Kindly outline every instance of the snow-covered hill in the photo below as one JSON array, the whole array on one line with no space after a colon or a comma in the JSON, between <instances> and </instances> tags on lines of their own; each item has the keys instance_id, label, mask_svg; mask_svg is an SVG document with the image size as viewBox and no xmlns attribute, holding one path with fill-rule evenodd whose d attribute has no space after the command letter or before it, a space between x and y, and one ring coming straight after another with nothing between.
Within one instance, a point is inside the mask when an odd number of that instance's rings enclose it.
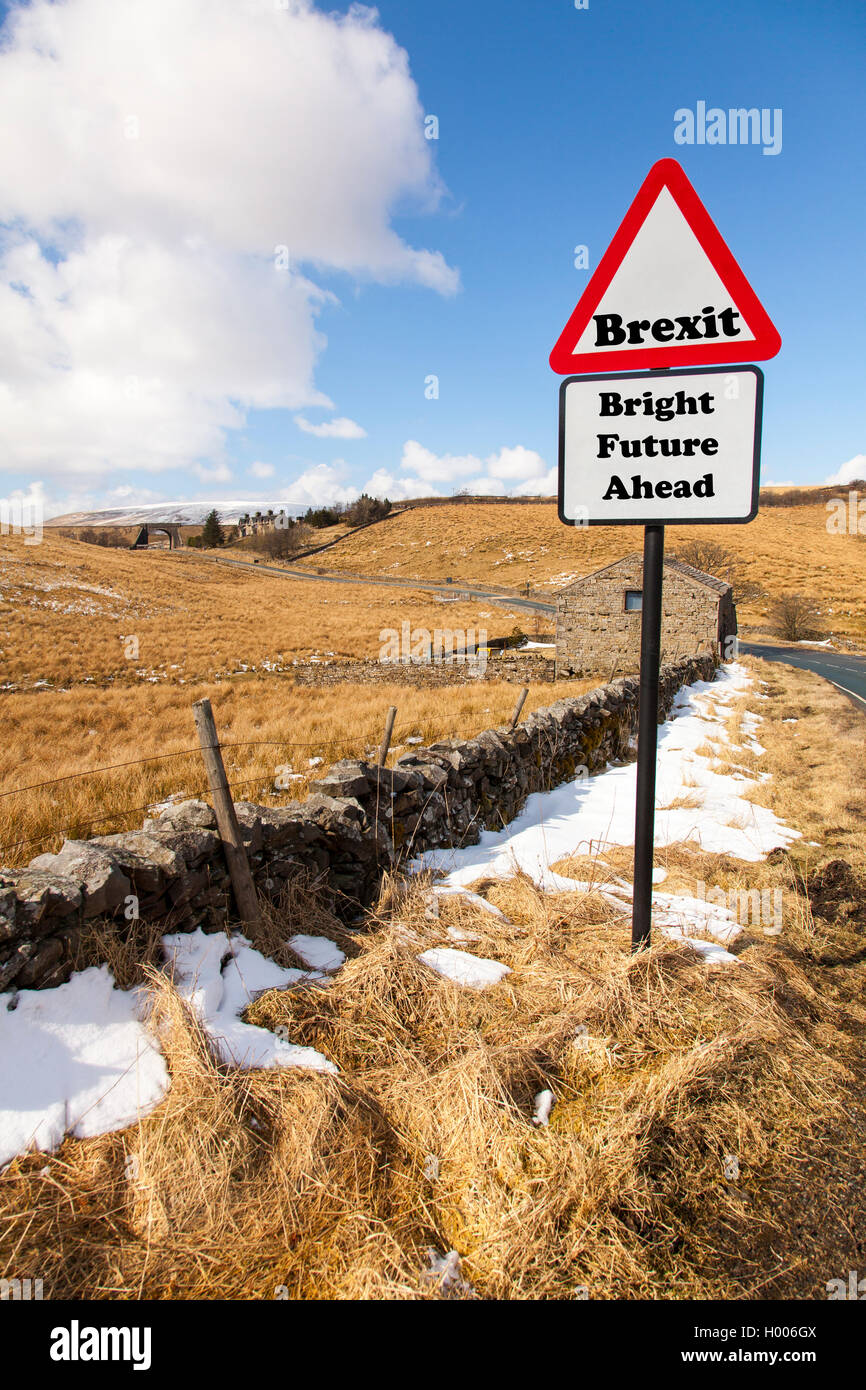
<instances>
[{"instance_id":1,"label":"snow-covered hill","mask_svg":"<svg viewBox=\"0 0 866 1390\"><path fill-rule=\"evenodd\" d=\"M160 503L85 512L75 512L51 518L47 524L54 526L128 526L162 522L180 525L201 525L209 512L215 508L224 523L234 524L246 513L254 514L260 510L266 512L272 505L275 512L283 511L289 516L301 516L307 509L303 506L292 504L266 503L262 505L261 501L248 500Z\"/></svg>"}]
</instances>

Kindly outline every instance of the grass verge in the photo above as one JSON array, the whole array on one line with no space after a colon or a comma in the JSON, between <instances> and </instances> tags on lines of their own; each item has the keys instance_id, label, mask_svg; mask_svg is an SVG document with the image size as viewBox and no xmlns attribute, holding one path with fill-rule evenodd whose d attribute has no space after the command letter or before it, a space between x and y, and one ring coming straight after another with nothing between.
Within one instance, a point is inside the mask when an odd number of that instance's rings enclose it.
<instances>
[{"instance_id":1,"label":"grass verge","mask_svg":"<svg viewBox=\"0 0 866 1390\"><path fill-rule=\"evenodd\" d=\"M866 1225L859 1170L866 1120L863 1104L863 929L851 914L820 916L809 891L828 855L856 854L866 812L859 758L863 723L815 678L769 669L759 735L773 779L756 792L806 833L792 852L749 867L679 845L663 853L671 891L707 884L787 884L782 935L748 928L735 946L741 964L707 968L687 947L662 939L638 958L629 954L628 923L599 892L604 873L622 867L606 852L590 892L544 896L524 877L478 886L507 921L464 901L447 899L431 917L422 885L386 884L368 933L352 938L357 950L330 986L264 994L247 1010L250 1020L320 1049L340 1066L336 1077L294 1071L237 1073L218 1065L202 1032L162 974L151 973L152 999L174 1084L161 1107L126 1131L16 1160L0 1177L0 1253L7 1272L44 1278L46 1296L342 1299L823 1298L827 1281L859 1267ZM495 957L512 969L501 985L479 994L443 981L417 959L424 947L445 943ZM429 1249L459 1252L464 1284L447 1289L426 1277ZM283 939L309 922L310 905L301 894L268 929ZM556 1097L548 1127L533 1125L534 1097L546 1088Z\"/></svg>"}]
</instances>

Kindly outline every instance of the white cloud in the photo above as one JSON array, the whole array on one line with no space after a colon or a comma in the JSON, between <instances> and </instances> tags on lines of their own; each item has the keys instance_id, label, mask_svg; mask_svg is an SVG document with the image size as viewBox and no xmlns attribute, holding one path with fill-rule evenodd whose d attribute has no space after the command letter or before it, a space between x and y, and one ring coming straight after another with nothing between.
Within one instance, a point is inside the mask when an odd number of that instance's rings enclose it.
<instances>
[{"instance_id":1,"label":"white cloud","mask_svg":"<svg viewBox=\"0 0 866 1390\"><path fill-rule=\"evenodd\" d=\"M352 420L344 417L337 418L318 424L314 424L298 414L295 418L295 422L302 431L320 438L337 438L347 440L365 438L367 433L359 424Z\"/></svg>"},{"instance_id":2,"label":"white cloud","mask_svg":"<svg viewBox=\"0 0 866 1390\"><path fill-rule=\"evenodd\" d=\"M548 470L545 462L538 453L521 446L510 448L502 448L498 455L492 455L486 460L487 470L493 476L504 479L524 481L540 477Z\"/></svg>"},{"instance_id":3,"label":"white cloud","mask_svg":"<svg viewBox=\"0 0 866 1390\"><path fill-rule=\"evenodd\" d=\"M438 456L415 440L409 440L404 445L401 467L405 471L429 482L451 482L468 477L482 470L483 466L479 458L469 455L464 456L446 455Z\"/></svg>"},{"instance_id":4,"label":"white cloud","mask_svg":"<svg viewBox=\"0 0 866 1390\"><path fill-rule=\"evenodd\" d=\"M417 478L428 484L449 485L448 491L467 491L477 495L489 494L544 495L556 490L556 469L549 470L544 460L538 453L523 446L505 447L483 459L474 455L437 455L414 439L404 444L401 467L404 474L413 475L408 479L396 479L397 484L404 483L407 488L413 487ZM424 495L417 490L392 494L398 496Z\"/></svg>"},{"instance_id":5,"label":"white cloud","mask_svg":"<svg viewBox=\"0 0 866 1390\"><path fill-rule=\"evenodd\" d=\"M229 482L232 478L231 468L224 464L205 465L195 464L192 470L201 482L205 484Z\"/></svg>"},{"instance_id":6,"label":"white cloud","mask_svg":"<svg viewBox=\"0 0 866 1390\"><path fill-rule=\"evenodd\" d=\"M410 205L432 211L441 195L407 58L370 9L353 5L346 15L322 13L308 0L289 0L285 10L270 0L34 0L7 15L0 52L0 122L16 136L0 143L0 222L10 229L0 252L0 452L4 467L57 475L73 473L85 487L118 470L160 471L222 456L228 431L240 428L250 407L299 409L331 403L314 386L315 361L325 345L315 320L330 296L315 283L317 272L337 270L386 283L411 282L451 294L458 278L438 253L409 246L391 227L391 214Z\"/></svg>"},{"instance_id":7,"label":"white cloud","mask_svg":"<svg viewBox=\"0 0 866 1390\"><path fill-rule=\"evenodd\" d=\"M437 496L442 495L429 485L416 478L398 477L384 469L378 469L368 481L362 490L371 496L381 498L388 497L391 501L406 500L417 497Z\"/></svg>"},{"instance_id":8,"label":"white cloud","mask_svg":"<svg viewBox=\"0 0 866 1390\"><path fill-rule=\"evenodd\" d=\"M318 341L314 326L315 306L323 296L300 278L274 281L268 270L206 247L166 247L121 236L105 236L53 266L31 238L8 247L0 262L0 429L7 465L94 477L119 468L156 472L222 453L225 431L242 425L245 406L292 407L316 395L312 377Z\"/></svg>"},{"instance_id":9,"label":"white cloud","mask_svg":"<svg viewBox=\"0 0 866 1390\"><path fill-rule=\"evenodd\" d=\"M162 500L161 495L151 490L139 488L127 485L122 485L108 491L106 496L109 500L117 505L137 505L148 502L154 502Z\"/></svg>"},{"instance_id":10,"label":"white cloud","mask_svg":"<svg viewBox=\"0 0 866 1390\"><path fill-rule=\"evenodd\" d=\"M490 495L505 495L507 490L502 480L488 476L484 476L470 480L461 490L477 496Z\"/></svg>"},{"instance_id":11,"label":"white cloud","mask_svg":"<svg viewBox=\"0 0 866 1390\"><path fill-rule=\"evenodd\" d=\"M250 467L248 471L252 476L262 479L269 478L274 476L275 470L274 466L263 462L256 461Z\"/></svg>"},{"instance_id":12,"label":"white cloud","mask_svg":"<svg viewBox=\"0 0 866 1390\"><path fill-rule=\"evenodd\" d=\"M346 466L343 460L337 460L332 464L321 464L308 468L290 485L280 491L278 501L316 507L339 502L352 502L359 496L359 490L345 483Z\"/></svg>"},{"instance_id":13,"label":"white cloud","mask_svg":"<svg viewBox=\"0 0 866 1390\"><path fill-rule=\"evenodd\" d=\"M856 481L866 479L866 455L858 454L840 467L835 474L828 477L825 482L830 485L835 484L846 485Z\"/></svg>"},{"instance_id":14,"label":"white cloud","mask_svg":"<svg viewBox=\"0 0 866 1390\"><path fill-rule=\"evenodd\" d=\"M63 494L53 492L45 494L43 484L38 482L31 486L42 493L45 498L45 517L50 518L76 512L91 512L96 510L127 506L139 506L169 500L164 493L145 488L126 485L107 490L100 489L98 493L87 490L74 489Z\"/></svg>"}]
</instances>

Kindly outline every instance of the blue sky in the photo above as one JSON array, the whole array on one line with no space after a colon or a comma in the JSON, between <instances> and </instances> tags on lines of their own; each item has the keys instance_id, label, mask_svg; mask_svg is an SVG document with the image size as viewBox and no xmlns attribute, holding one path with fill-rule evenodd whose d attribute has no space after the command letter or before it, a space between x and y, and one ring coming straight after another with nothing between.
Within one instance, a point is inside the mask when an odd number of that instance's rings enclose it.
<instances>
[{"instance_id":1,"label":"blue sky","mask_svg":"<svg viewBox=\"0 0 866 1390\"><path fill-rule=\"evenodd\" d=\"M260 407L258 400L280 400L280 385L262 386L254 378L268 373L248 344L249 365L235 395L231 360L219 367L221 405L210 419L196 406L186 455L179 423L166 458L124 449L124 430L90 441L87 421L75 413L76 456L67 469L62 456L63 417L43 445L25 446L26 412L5 463L6 491L40 482L57 503L221 496L289 497L298 479L323 498L365 487L378 470L404 481L414 467L407 440L420 446L434 490L446 494L500 468L506 490L555 463L558 380L547 357L589 277L573 264L574 245L587 244L593 269L652 162L668 155L679 159L783 336L782 353L765 366L764 479L820 482L866 449L863 378L864 84L866 9L858 0L804 6L785 0L728 0L724 6L669 0L591 0L584 11L568 0L380 0L378 25L406 51L422 114L437 116L440 137L410 159L432 158L433 168L389 192L390 225L404 246L434 251L460 285L455 293L446 273L384 268L375 247L355 267L346 245L317 259L317 225L299 236L303 254L292 270L335 298L315 304L316 344L304 401ZM700 101L719 107L782 108L782 152L765 156L760 146L676 146L673 113ZM44 253L70 254L45 225L46 201L35 173L26 197L3 212L8 229L34 228ZM281 141L341 144L340 127L326 133L293 110L289 137L281 119L260 133L279 179ZM123 202L111 227L108 196L75 206L75 189L50 215L73 215L94 237L125 232ZM155 213L137 191L129 204L137 235L166 239L185 230L165 198ZM358 422L364 438L318 438L297 426L296 415L317 426L337 416ZM67 0L81 11L81 32L97 21L100 0ZM215 234L229 256L249 253L231 227ZM69 41L72 103L82 101L74 72L80 47ZM208 0L176 0L176 11L188 4L206 24ZM210 140L207 176L219 180L219 151ZM346 207L347 239L366 195ZM425 399L425 379L439 377L439 399ZM74 351L86 355L90 338L77 328ZM159 338L158 313L138 335ZM25 150L31 138L27 117L16 130ZM396 129L386 100L381 131ZM159 436L159 406L145 430ZM212 53L212 78L218 77L222 50ZM418 114L401 108L400 121L417 124ZM265 156L251 137L248 161ZM38 164L40 132L35 133L31 162ZM196 380L190 389L204 400L208 388ZM373 127L363 148L384 137ZM314 405L314 390L331 403Z\"/></svg>"}]
</instances>

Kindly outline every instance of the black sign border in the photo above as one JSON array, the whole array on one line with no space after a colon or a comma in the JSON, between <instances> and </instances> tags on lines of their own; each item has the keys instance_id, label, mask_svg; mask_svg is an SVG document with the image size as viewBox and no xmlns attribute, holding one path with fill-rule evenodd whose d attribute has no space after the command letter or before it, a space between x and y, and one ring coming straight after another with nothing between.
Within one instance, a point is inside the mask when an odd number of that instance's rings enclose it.
<instances>
[{"instance_id":1,"label":"black sign border","mask_svg":"<svg viewBox=\"0 0 866 1390\"><path fill-rule=\"evenodd\" d=\"M568 376L560 383L559 408L558 495L557 502L558 518L563 524L583 529L588 526L704 525L745 524L755 519L759 511L760 466L763 409L764 375L760 367L753 364L727 364L719 366L584 374ZM577 521L563 516L565 469L565 404L567 386L576 382L651 379L657 382L661 376L668 380L683 376L708 375L731 375L737 372L752 372L756 378L755 424L751 510L746 516L708 518L704 520L668 516L627 518L618 521L604 520Z\"/></svg>"}]
</instances>

